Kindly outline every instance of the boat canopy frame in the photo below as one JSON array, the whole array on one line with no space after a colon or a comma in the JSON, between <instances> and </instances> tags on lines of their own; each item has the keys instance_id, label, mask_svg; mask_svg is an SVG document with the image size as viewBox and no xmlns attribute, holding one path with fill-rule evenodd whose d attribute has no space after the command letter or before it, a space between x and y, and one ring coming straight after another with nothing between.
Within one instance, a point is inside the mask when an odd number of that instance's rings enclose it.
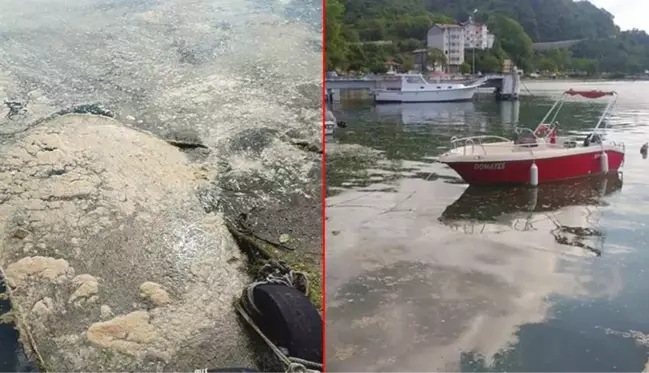
<instances>
[{"instance_id":1,"label":"boat canopy frame","mask_svg":"<svg viewBox=\"0 0 649 373\"><path fill-rule=\"evenodd\" d=\"M615 103L617 101L618 95L616 91L608 91L594 90L582 91L570 89L562 94L556 101L540 122L533 132L536 133L540 130L542 126L547 126L549 122L551 125L556 125L556 119L565 102L566 102L568 97L580 96L589 99L596 99L608 96L611 96L604 110L597 123L593 129L591 135L596 133L606 117L609 113L610 109ZM549 115L552 115L552 119L548 122Z\"/></svg>"},{"instance_id":2,"label":"boat canopy frame","mask_svg":"<svg viewBox=\"0 0 649 373\"><path fill-rule=\"evenodd\" d=\"M559 147L558 145L552 144L545 141L551 131L547 131L546 136L538 136L539 130L545 125L550 130L557 126L556 118L566 100L570 96L580 96L590 99L595 99L610 96L609 100L606 107L592 131L588 136L593 136L597 131L608 114L611 108L617 100L618 94L614 91L602 91L598 90L582 91L578 91L571 89L564 92L555 102L536 128L533 130L523 127L515 127L516 134L520 135L524 132L528 132L537 139L541 141L542 149ZM457 155L475 155L475 149L478 148L482 150L482 155L488 155L484 145L493 140L502 144L512 141L501 136L487 135L482 135L459 138L454 135L451 139L451 145L450 152L454 152L463 147L463 153L454 153ZM527 144L513 144L512 151L528 151L535 159L535 148ZM624 143L610 142L616 148L620 148L624 153L625 149ZM577 141L573 137L562 137L563 141L568 140ZM552 120L547 125L547 120L552 114ZM470 146L471 152L466 152Z\"/></svg>"}]
</instances>

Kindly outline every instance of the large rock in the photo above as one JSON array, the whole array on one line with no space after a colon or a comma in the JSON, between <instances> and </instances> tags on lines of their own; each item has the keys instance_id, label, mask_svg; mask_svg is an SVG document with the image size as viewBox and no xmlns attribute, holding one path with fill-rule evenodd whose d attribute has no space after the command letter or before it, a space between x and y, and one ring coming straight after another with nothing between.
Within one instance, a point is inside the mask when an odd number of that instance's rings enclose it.
<instances>
[{"instance_id":1,"label":"large rock","mask_svg":"<svg viewBox=\"0 0 649 373\"><path fill-rule=\"evenodd\" d=\"M13 142L0 146L0 261L12 291L25 342L29 332L49 371L123 371L146 370L189 371L209 366L254 366L246 334L237 321L232 302L249 280L241 269L245 262L218 214L207 214L198 201L196 190L215 176L204 166L191 165L178 149L147 133L127 127L110 118L86 115L68 115L52 119L21 134Z\"/></svg>"},{"instance_id":2,"label":"large rock","mask_svg":"<svg viewBox=\"0 0 649 373\"><path fill-rule=\"evenodd\" d=\"M160 351L173 355L165 369L187 370L207 366L248 365L247 348L238 349L247 333L239 329L229 302L245 281L236 269L239 261L224 263L238 255L228 237L222 235L221 217L206 215L195 200L193 189L202 183L180 153L166 144L121 126L84 135L92 126L60 123L63 118L41 124L42 119L82 104L102 104L120 121L164 138L189 128L208 148L188 152L191 157L220 168L200 197L208 206L233 217L248 211L251 229L276 242L281 234L290 234L295 261L308 262L314 289L320 276L320 155L299 149L286 140L304 140L316 144L321 137L321 2L299 1L180 0L138 1L91 0L66 8L64 0L26 0L20 3L3 2L0 8L0 159L1 174L0 219L9 219L0 260L5 267L25 257L42 256L13 269L39 264L47 278L23 276L30 284L27 292L17 289L16 298L33 330L42 355L49 356L51 370L117 370L142 357L103 351L151 349L150 356L160 355ZM32 139L45 137L75 144L65 160L54 159L69 168L36 165L56 163L46 157L60 157L60 150L42 151ZM137 328L123 344L119 328L148 320L140 312L151 307L149 325L168 324L166 332L157 331L152 341L147 327ZM21 180L3 190L12 169ZM152 370L158 366L139 363L127 368ZM255 354L258 365L267 362L262 354ZM2 153L9 148L18 158ZM94 159L76 162L87 154ZM105 125L114 121L94 118ZM119 337L106 337L106 329ZM201 290L204 280L211 288ZM175 322L164 321L173 314ZM53 128L59 135L47 135Z\"/></svg>"}]
</instances>

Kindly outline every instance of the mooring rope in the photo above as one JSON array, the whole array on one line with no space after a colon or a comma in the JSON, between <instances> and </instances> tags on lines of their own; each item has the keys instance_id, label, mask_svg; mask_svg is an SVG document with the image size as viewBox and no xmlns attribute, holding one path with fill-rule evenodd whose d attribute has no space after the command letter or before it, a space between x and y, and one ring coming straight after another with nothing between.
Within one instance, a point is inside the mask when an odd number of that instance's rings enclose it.
<instances>
[{"instance_id":1,"label":"mooring rope","mask_svg":"<svg viewBox=\"0 0 649 373\"><path fill-rule=\"evenodd\" d=\"M277 260L271 260L260 268L258 276L261 280L255 281L246 288L246 292L247 298L251 306L257 314L262 314L256 306L254 299L254 290L258 285L273 284L278 284L294 288L298 290L308 297L309 293L308 282L308 278L304 272L295 271L290 268L287 263Z\"/></svg>"}]
</instances>

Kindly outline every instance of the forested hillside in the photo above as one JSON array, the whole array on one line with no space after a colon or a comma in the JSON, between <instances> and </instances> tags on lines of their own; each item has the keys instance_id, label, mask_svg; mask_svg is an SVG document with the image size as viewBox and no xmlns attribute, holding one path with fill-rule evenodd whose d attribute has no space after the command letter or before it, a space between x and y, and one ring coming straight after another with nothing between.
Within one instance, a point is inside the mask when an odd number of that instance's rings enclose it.
<instances>
[{"instance_id":1,"label":"forested hillside","mask_svg":"<svg viewBox=\"0 0 649 373\"><path fill-rule=\"evenodd\" d=\"M521 24L526 32L534 42L542 42L572 39L593 38L604 38L614 35L618 30L613 21L612 15L605 10L596 7L588 1L558 0L423 0L426 8L433 9L459 20L466 19L469 12L478 9L476 16L478 20L486 21L489 15L496 13L504 15L514 19Z\"/></svg>"},{"instance_id":2,"label":"forested hillside","mask_svg":"<svg viewBox=\"0 0 649 373\"><path fill-rule=\"evenodd\" d=\"M527 69L559 70L576 69L590 73L605 72L635 73L649 68L649 36L641 31L620 32L610 13L593 5L587 1L557 0L327 0L327 50L330 55L327 62L330 68L358 69L364 67L373 70L381 70L383 59L392 59L410 64L406 51L425 46L426 31L435 23L459 22L467 20L473 9L478 10L475 16L476 21L486 23L498 39L496 47L491 53L480 53L478 61L482 70L496 68L500 59L511 58L520 66ZM549 51L541 53L532 53L531 43L564 40L568 39L587 39L569 51ZM380 47L359 42L391 40L394 44Z\"/></svg>"}]
</instances>

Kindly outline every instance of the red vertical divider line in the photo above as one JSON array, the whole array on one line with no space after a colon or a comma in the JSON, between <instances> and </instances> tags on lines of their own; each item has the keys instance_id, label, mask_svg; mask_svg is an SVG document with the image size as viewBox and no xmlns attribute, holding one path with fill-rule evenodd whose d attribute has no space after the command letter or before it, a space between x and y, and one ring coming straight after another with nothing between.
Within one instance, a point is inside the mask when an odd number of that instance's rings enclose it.
<instances>
[{"instance_id":1,"label":"red vertical divider line","mask_svg":"<svg viewBox=\"0 0 649 373\"><path fill-rule=\"evenodd\" d=\"M326 88L325 84L326 80L326 0L322 0L322 124L321 128L322 132L322 159L321 176L322 186L321 190L322 208L322 248L321 267L322 305L322 317L323 323L322 328L323 368L323 372L326 372L326 310L326 134L325 130L326 108Z\"/></svg>"}]
</instances>

